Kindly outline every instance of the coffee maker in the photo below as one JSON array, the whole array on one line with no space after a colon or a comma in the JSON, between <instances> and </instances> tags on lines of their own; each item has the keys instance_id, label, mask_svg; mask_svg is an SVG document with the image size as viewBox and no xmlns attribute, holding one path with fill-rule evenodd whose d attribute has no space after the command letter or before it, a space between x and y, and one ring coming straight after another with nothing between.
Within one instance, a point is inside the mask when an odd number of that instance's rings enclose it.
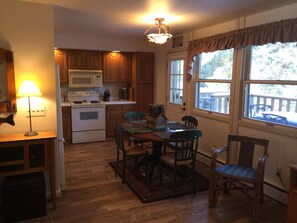
<instances>
[{"instance_id":1,"label":"coffee maker","mask_svg":"<svg viewBox=\"0 0 297 223\"><path fill-rule=\"evenodd\" d=\"M119 99L122 100L128 100L127 88L120 88L119 91Z\"/></svg>"}]
</instances>

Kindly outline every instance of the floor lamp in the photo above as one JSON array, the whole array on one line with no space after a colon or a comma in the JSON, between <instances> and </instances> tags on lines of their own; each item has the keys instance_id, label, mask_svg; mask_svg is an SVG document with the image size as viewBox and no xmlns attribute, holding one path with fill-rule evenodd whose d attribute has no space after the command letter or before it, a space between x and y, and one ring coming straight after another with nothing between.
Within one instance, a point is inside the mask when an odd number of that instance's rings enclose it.
<instances>
[{"instance_id":1,"label":"floor lamp","mask_svg":"<svg viewBox=\"0 0 297 223\"><path fill-rule=\"evenodd\" d=\"M17 94L18 97L28 97L29 116L30 127L30 131L27 132L23 135L28 136L34 136L39 134L35 131L32 131L31 111L30 98L32 96L41 96L42 94L34 82L32 81L24 80L21 85Z\"/></svg>"}]
</instances>

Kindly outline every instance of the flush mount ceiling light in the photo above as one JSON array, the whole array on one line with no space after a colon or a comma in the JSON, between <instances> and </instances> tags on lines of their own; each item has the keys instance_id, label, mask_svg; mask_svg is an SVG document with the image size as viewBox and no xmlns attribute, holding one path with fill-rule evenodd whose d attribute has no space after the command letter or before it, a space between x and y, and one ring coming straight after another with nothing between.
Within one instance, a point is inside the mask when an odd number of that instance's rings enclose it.
<instances>
[{"instance_id":1,"label":"flush mount ceiling light","mask_svg":"<svg viewBox=\"0 0 297 223\"><path fill-rule=\"evenodd\" d=\"M166 42L168 42L166 41L172 37L172 36L169 32L168 34L169 28L167 25L163 24L164 18L156 18L155 21L156 21L154 26L152 26L147 29L144 34L148 38L149 42L151 42L157 44L162 44Z\"/></svg>"}]
</instances>

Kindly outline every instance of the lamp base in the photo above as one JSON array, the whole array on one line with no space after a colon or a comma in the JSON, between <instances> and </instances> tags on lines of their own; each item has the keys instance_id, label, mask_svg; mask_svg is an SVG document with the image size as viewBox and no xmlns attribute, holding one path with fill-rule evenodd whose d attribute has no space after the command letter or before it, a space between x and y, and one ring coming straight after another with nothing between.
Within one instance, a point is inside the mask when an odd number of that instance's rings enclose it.
<instances>
[{"instance_id":1,"label":"lamp base","mask_svg":"<svg viewBox=\"0 0 297 223\"><path fill-rule=\"evenodd\" d=\"M33 136L38 135L38 133L34 131L29 131L25 133L24 136Z\"/></svg>"}]
</instances>

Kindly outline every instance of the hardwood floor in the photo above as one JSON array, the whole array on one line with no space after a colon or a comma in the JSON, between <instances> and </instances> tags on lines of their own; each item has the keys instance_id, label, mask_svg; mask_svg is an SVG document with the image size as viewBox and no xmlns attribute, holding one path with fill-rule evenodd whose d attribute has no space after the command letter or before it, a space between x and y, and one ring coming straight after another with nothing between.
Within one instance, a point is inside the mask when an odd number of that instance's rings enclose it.
<instances>
[{"instance_id":1,"label":"hardwood floor","mask_svg":"<svg viewBox=\"0 0 297 223\"><path fill-rule=\"evenodd\" d=\"M22 222L39 222L70 223L95 222L110 223L119 222L123 223L134 222L151 222L166 223L170 222L183 223L236 223L247 223L252 222L250 219L250 204L247 198L240 193L233 192L229 195L219 197L217 209L208 209L208 191L200 192L195 195L188 195L157 202L146 204L141 203L139 200L125 184L121 184L120 178L114 176L114 173L108 162L115 159L115 144L113 140L102 142L68 145L65 146L66 189L57 199L57 210L51 210L51 204L49 200L48 204L47 215L46 217L29 220ZM277 223L286 222L286 206L265 196L265 202L260 208L260 218L261 222L273 222ZM198 172L204 175L208 176L208 167L202 164L198 164Z\"/></svg>"}]
</instances>

